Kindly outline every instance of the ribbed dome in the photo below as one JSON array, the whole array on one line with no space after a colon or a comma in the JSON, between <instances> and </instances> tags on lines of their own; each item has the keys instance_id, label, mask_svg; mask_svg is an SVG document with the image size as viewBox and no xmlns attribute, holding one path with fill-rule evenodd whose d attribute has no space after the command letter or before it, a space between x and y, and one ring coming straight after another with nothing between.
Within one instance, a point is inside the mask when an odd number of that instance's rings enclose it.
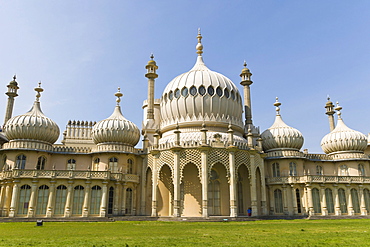
<instances>
[{"instance_id":1,"label":"ribbed dome","mask_svg":"<svg viewBox=\"0 0 370 247\"><path fill-rule=\"evenodd\" d=\"M201 56L203 47L200 42L201 35L198 35L199 42L197 46L198 51L198 55L196 63L190 71L182 74L173 79L166 87L162 95L160 108L161 110L161 129L167 131L176 127L174 126L178 123L180 127L185 126L200 126L203 121L207 122L207 126L223 126L227 127L230 123L243 129L242 114L242 102L239 91L235 85L230 79L219 73L212 71L206 67Z\"/></svg>"},{"instance_id":2,"label":"ribbed dome","mask_svg":"<svg viewBox=\"0 0 370 247\"><path fill-rule=\"evenodd\" d=\"M134 147L138 142L140 138L140 132L137 126L133 123L125 118L122 114L121 109L119 105L117 105L114 110L113 114L110 117L95 124L92 131L92 137L95 144L121 144ZM119 99L116 101L119 102ZM119 93L121 96L123 95Z\"/></svg>"},{"instance_id":3,"label":"ribbed dome","mask_svg":"<svg viewBox=\"0 0 370 247\"><path fill-rule=\"evenodd\" d=\"M321 146L324 152L328 154L339 152L363 152L367 147L367 138L365 135L358 131L353 130L346 126L342 119L339 117L336 128L328 134L324 136L321 142Z\"/></svg>"},{"instance_id":4,"label":"ribbed dome","mask_svg":"<svg viewBox=\"0 0 370 247\"><path fill-rule=\"evenodd\" d=\"M52 120L44 115L40 107L40 103L37 98L34 104L30 111L22 115L16 116L8 120L5 126L5 131L6 137L10 140L33 140L46 142L51 144L55 143L59 136L60 130L56 123Z\"/></svg>"},{"instance_id":5,"label":"ribbed dome","mask_svg":"<svg viewBox=\"0 0 370 247\"><path fill-rule=\"evenodd\" d=\"M303 145L304 139L300 131L294 128L287 125L282 119L279 112L280 111L279 106L281 105L278 101L274 104L277 108L277 113L275 121L271 127L264 131L261 135L263 147L264 151L271 151L281 149L290 150L294 150L299 151Z\"/></svg>"}]
</instances>

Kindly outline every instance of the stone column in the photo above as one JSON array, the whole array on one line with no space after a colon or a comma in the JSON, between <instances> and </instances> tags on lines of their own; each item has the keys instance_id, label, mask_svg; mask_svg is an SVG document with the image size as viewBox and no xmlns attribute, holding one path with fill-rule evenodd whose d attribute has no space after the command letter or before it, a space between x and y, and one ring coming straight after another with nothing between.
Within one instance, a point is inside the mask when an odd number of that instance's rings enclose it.
<instances>
[{"instance_id":1,"label":"stone column","mask_svg":"<svg viewBox=\"0 0 370 247\"><path fill-rule=\"evenodd\" d=\"M254 155L252 155L250 156L251 168L251 177L250 181L251 185L251 200L252 216L257 216L258 214L257 195L256 176L256 169L254 159Z\"/></svg>"},{"instance_id":2,"label":"stone column","mask_svg":"<svg viewBox=\"0 0 370 247\"><path fill-rule=\"evenodd\" d=\"M354 215L353 203L352 200L351 189L350 185L346 185L346 191L348 202L347 201L348 211L348 215Z\"/></svg>"},{"instance_id":3,"label":"stone column","mask_svg":"<svg viewBox=\"0 0 370 247\"><path fill-rule=\"evenodd\" d=\"M8 216L9 202L9 201L11 197L10 192L11 194L11 189L9 183L7 183L5 187L5 191L3 199L2 212L1 216L4 217Z\"/></svg>"},{"instance_id":4,"label":"stone column","mask_svg":"<svg viewBox=\"0 0 370 247\"><path fill-rule=\"evenodd\" d=\"M360 201L360 209L361 215L367 215L367 213L365 201L365 197L363 191L364 190L363 185L359 185L359 189Z\"/></svg>"},{"instance_id":5,"label":"stone column","mask_svg":"<svg viewBox=\"0 0 370 247\"><path fill-rule=\"evenodd\" d=\"M68 181L67 194L66 202L65 206L65 210L64 217L70 217L72 213L71 206L72 191L73 181Z\"/></svg>"},{"instance_id":6,"label":"stone column","mask_svg":"<svg viewBox=\"0 0 370 247\"><path fill-rule=\"evenodd\" d=\"M232 146L228 148L229 150L229 156L230 176L229 182L230 196L230 217L237 217L237 207L236 188L236 180L235 175L236 177L235 166L235 148L237 147L232 147Z\"/></svg>"},{"instance_id":7,"label":"stone column","mask_svg":"<svg viewBox=\"0 0 370 247\"><path fill-rule=\"evenodd\" d=\"M145 215L146 195L147 191L146 190L146 185L147 173L146 175L147 169L147 160L148 158L146 157L143 162L145 162L144 163L141 174L141 181L140 185L141 189L140 200L141 200L140 207L141 205L140 213L141 215ZM123 212L122 213L123 215Z\"/></svg>"},{"instance_id":8,"label":"stone column","mask_svg":"<svg viewBox=\"0 0 370 247\"><path fill-rule=\"evenodd\" d=\"M126 194L127 184L125 181L122 186L122 201L121 210L123 215L127 214L126 213Z\"/></svg>"},{"instance_id":9,"label":"stone column","mask_svg":"<svg viewBox=\"0 0 370 247\"><path fill-rule=\"evenodd\" d=\"M270 186L269 186L270 202L270 215L274 215L275 213L275 203L274 192L274 188Z\"/></svg>"},{"instance_id":10,"label":"stone column","mask_svg":"<svg viewBox=\"0 0 370 247\"><path fill-rule=\"evenodd\" d=\"M324 216L328 215L327 205L326 201L325 186L324 184L320 184L321 196L321 207L322 215Z\"/></svg>"},{"instance_id":11,"label":"stone column","mask_svg":"<svg viewBox=\"0 0 370 247\"><path fill-rule=\"evenodd\" d=\"M120 202L119 198L120 200L121 190L122 186L121 185L119 182L116 182L115 185L114 203L113 211L113 215L115 215L115 216L119 215Z\"/></svg>"},{"instance_id":12,"label":"stone column","mask_svg":"<svg viewBox=\"0 0 370 247\"><path fill-rule=\"evenodd\" d=\"M202 217L208 217L208 152L209 148L206 146L204 146L201 150L201 157L202 177Z\"/></svg>"},{"instance_id":13,"label":"stone column","mask_svg":"<svg viewBox=\"0 0 370 247\"><path fill-rule=\"evenodd\" d=\"M153 154L153 164L152 183L152 211L151 216L153 217L157 217L157 195L158 177L157 164L159 156L159 152L158 151L154 153Z\"/></svg>"},{"instance_id":14,"label":"stone column","mask_svg":"<svg viewBox=\"0 0 370 247\"><path fill-rule=\"evenodd\" d=\"M137 184L134 184L133 188L132 203L132 210L131 215L136 215L136 211L137 197Z\"/></svg>"},{"instance_id":15,"label":"stone column","mask_svg":"<svg viewBox=\"0 0 370 247\"><path fill-rule=\"evenodd\" d=\"M291 215L291 214L288 209L288 201L287 186L285 184L282 186L283 192L283 211L285 215Z\"/></svg>"},{"instance_id":16,"label":"stone column","mask_svg":"<svg viewBox=\"0 0 370 247\"><path fill-rule=\"evenodd\" d=\"M0 217L2 214L4 202L5 187L7 187L3 184L1 184L0 197Z\"/></svg>"},{"instance_id":17,"label":"stone column","mask_svg":"<svg viewBox=\"0 0 370 247\"><path fill-rule=\"evenodd\" d=\"M19 191L19 187L18 182L20 181L13 181L15 182L13 186L13 190L11 200L10 208L9 213L9 217L15 217L16 213L17 204ZM9 190L8 190L10 193L10 187L7 186L7 190L9 187Z\"/></svg>"},{"instance_id":18,"label":"stone column","mask_svg":"<svg viewBox=\"0 0 370 247\"><path fill-rule=\"evenodd\" d=\"M333 190L335 203L335 215L341 215L340 205L338 191L337 185L332 185L334 186Z\"/></svg>"},{"instance_id":19,"label":"stone column","mask_svg":"<svg viewBox=\"0 0 370 247\"><path fill-rule=\"evenodd\" d=\"M296 191L293 185L291 185L292 202L293 208L293 215L298 215L298 208L296 195Z\"/></svg>"},{"instance_id":20,"label":"stone column","mask_svg":"<svg viewBox=\"0 0 370 247\"><path fill-rule=\"evenodd\" d=\"M30 217L28 218L34 217L35 213L35 207L36 193L38 185L38 181L37 180L33 180L35 181L32 181L31 193L29 203L29 205L27 217Z\"/></svg>"},{"instance_id":21,"label":"stone column","mask_svg":"<svg viewBox=\"0 0 370 247\"><path fill-rule=\"evenodd\" d=\"M55 185L55 181L50 181L49 193L48 200L47 208L46 217L51 217L53 216L54 206L53 208L54 202Z\"/></svg>"},{"instance_id":22,"label":"stone column","mask_svg":"<svg viewBox=\"0 0 370 247\"><path fill-rule=\"evenodd\" d=\"M267 204L266 182L264 178L265 178L265 173L263 167L264 167L264 163L263 159L260 158L261 162L260 170L261 178L261 207L262 215L268 215Z\"/></svg>"},{"instance_id":23,"label":"stone column","mask_svg":"<svg viewBox=\"0 0 370 247\"><path fill-rule=\"evenodd\" d=\"M173 201L174 209L173 216L176 217L180 217L180 206L181 202L180 195L180 172L179 174L180 166L180 150L177 150L173 152L174 156L174 172L173 176L174 196L174 203Z\"/></svg>"},{"instance_id":24,"label":"stone column","mask_svg":"<svg viewBox=\"0 0 370 247\"><path fill-rule=\"evenodd\" d=\"M82 217L87 217L89 216L90 200L90 186L91 188L90 183L91 183L90 181L86 181L85 191L84 196L83 209L82 213Z\"/></svg>"},{"instance_id":25,"label":"stone column","mask_svg":"<svg viewBox=\"0 0 370 247\"><path fill-rule=\"evenodd\" d=\"M313 203L312 196L312 187L311 189L310 185L306 185L307 201L308 215L310 216L314 215Z\"/></svg>"},{"instance_id":26,"label":"stone column","mask_svg":"<svg viewBox=\"0 0 370 247\"><path fill-rule=\"evenodd\" d=\"M107 183L109 182L105 181L104 180L102 187L102 197L100 209L100 217L106 217L107 198Z\"/></svg>"}]
</instances>

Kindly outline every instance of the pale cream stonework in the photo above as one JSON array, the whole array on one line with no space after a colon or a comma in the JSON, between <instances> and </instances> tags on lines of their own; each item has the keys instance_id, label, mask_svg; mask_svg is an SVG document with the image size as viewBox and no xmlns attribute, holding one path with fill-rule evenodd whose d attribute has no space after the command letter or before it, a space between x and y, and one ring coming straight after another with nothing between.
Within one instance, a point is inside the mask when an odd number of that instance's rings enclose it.
<instances>
[{"instance_id":1,"label":"pale cream stonework","mask_svg":"<svg viewBox=\"0 0 370 247\"><path fill-rule=\"evenodd\" d=\"M18 86L15 76L8 86L8 102L3 130L0 134L0 217L97 217L139 215L146 216L198 217L221 216L239 217L247 215L249 207L252 211L252 216L281 215L368 215L370 208L370 152L366 136L347 127L341 117L341 108L328 101L326 106L331 132L323 138L321 145L326 154L312 154L302 150L303 136L298 130L285 124L280 113L280 102L276 101L276 122L261 134L259 128L253 124L251 98L252 74L245 64L241 74L242 95L230 79L207 68L203 60L202 35L198 32L197 61L193 68L172 80L163 92L161 99L153 99L158 67L153 56L146 66L148 83L148 98L143 105L143 122L141 130L134 124L123 117L119 103L122 93L116 92L117 103L111 116L99 122L69 121L63 134L62 144L53 144L59 136L59 127L42 113L40 100L42 89L40 84L36 89L36 100L31 111L19 116L11 117ZM135 148L140 136L140 130L143 138L143 148ZM338 123L335 127L334 113L338 113ZM244 109L245 118L241 117Z\"/></svg>"}]
</instances>

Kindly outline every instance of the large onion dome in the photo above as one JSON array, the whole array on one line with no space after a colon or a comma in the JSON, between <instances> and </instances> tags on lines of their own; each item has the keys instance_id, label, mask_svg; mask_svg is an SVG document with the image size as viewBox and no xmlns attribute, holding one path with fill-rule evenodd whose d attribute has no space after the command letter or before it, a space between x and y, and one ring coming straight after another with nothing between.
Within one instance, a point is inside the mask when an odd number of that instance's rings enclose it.
<instances>
[{"instance_id":1,"label":"large onion dome","mask_svg":"<svg viewBox=\"0 0 370 247\"><path fill-rule=\"evenodd\" d=\"M280 114L280 109L279 107L281 104L276 97L276 101L273 106L276 106L276 116L275 121L271 127L264 131L261 136L263 143L262 143L264 151L287 150L299 151L303 145L304 139L300 131L294 128L287 125L283 120Z\"/></svg>"},{"instance_id":2,"label":"large onion dome","mask_svg":"<svg viewBox=\"0 0 370 247\"><path fill-rule=\"evenodd\" d=\"M242 102L240 94L234 83L228 78L221 74L208 69L204 62L202 57L203 49L201 42L202 36L198 32L198 43L196 47L198 55L197 60L194 66L191 70L176 77L167 85L163 92L160 105L161 119L161 133L176 129L177 123L184 131L181 133L185 132L184 128L192 129L192 132L199 130L204 122L208 128L211 132L212 127L226 130L230 123L233 127L234 131L243 133L242 110Z\"/></svg>"},{"instance_id":3,"label":"large onion dome","mask_svg":"<svg viewBox=\"0 0 370 247\"><path fill-rule=\"evenodd\" d=\"M117 104L112 115L106 119L100 121L94 125L92 132L92 137L95 144L102 145L106 144L111 145L115 144L133 147L138 143L140 136L140 132L137 126L133 123L125 118L122 114L121 109L119 104L122 93L120 92L120 88L118 88L118 92L114 95L117 97Z\"/></svg>"},{"instance_id":4,"label":"large onion dome","mask_svg":"<svg viewBox=\"0 0 370 247\"><path fill-rule=\"evenodd\" d=\"M33 106L30 111L22 115L16 116L8 120L4 128L6 137L12 142L17 141L29 141L44 142L47 144L53 144L58 139L60 131L56 123L52 120L44 115L40 107L39 99L43 90L41 87L41 83L39 83L39 87L36 87L35 90L37 92L36 99Z\"/></svg>"},{"instance_id":5,"label":"large onion dome","mask_svg":"<svg viewBox=\"0 0 370 247\"><path fill-rule=\"evenodd\" d=\"M343 153L354 153L363 152L367 147L367 137L359 131L356 131L347 127L342 119L340 110L343 109L339 106L336 107L338 116L338 120L337 125L333 131L328 134L324 136L321 142L321 146L324 152L328 154Z\"/></svg>"}]
</instances>

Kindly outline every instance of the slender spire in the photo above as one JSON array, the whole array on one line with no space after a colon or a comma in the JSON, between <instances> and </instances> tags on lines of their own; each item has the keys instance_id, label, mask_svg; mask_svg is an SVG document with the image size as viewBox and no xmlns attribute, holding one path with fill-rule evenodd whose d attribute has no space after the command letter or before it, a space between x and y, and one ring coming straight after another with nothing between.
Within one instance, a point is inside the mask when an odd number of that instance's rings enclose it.
<instances>
[{"instance_id":1,"label":"slender spire","mask_svg":"<svg viewBox=\"0 0 370 247\"><path fill-rule=\"evenodd\" d=\"M196 47L197 52L195 52L199 55L197 56L202 56L203 50L203 46L201 42L202 39L201 32L200 28L198 28L198 33L197 40L198 38L198 43Z\"/></svg>"},{"instance_id":2,"label":"slender spire","mask_svg":"<svg viewBox=\"0 0 370 247\"><path fill-rule=\"evenodd\" d=\"M41 80L38 84L38 87L37 87L33 89L37 92L36 97L36 102L39 102L39 98L41 97L41 92L45 91L43 89L42 87L41 89Z\"/></svg>"},{"instance_id":3,"label":"slender spire","mask_svg":"<svg viewBox=\"0 0 370 247\"><path fill-rule=\"evenodd\" d=\"M274 105L276 108L276 116L280 116L280 107L278 107L282 104L278 101L278 97L276 97L276 103L275 101Z\"/></svg>"},{"instance_id":4,"label":"slender spire","mask_svg":"<svg viewBox=\"0 0 370 247\"><path fill-rule=\"evenodd\" d=\"M337 105L335 109L337 111L338 119L342 120L341 113L342 107L340 106L338 101L337 100L336 105Z\"/></svg>"},{"instance_id":5,"label":"slender spire","mask_svg":"<svg viewBox=\"0 0 370 247\"><path fill-rule=\"evenodd\" d=\"M334 106L333 102L330 101L330 98L328 94L327 99L329 101L327 101L325 106L326 110L326 115L328 115L330 131L333 131L335 128L334 116L335 112L334 110Z\"/></svg>"},{"instance_id":6,"label":"slender spire","mask_svg":"<svg viewBox=\"0 0 370 247\"><path fill-rule=\"evenodd\" d=\"M117 101L117 106L119 106L121 101L121 99L120 99L123 95L120 91L120 87L118 87L118 90L115 94L116 98L117 96L116 103Z\"/></svg>"}]
</instances>

